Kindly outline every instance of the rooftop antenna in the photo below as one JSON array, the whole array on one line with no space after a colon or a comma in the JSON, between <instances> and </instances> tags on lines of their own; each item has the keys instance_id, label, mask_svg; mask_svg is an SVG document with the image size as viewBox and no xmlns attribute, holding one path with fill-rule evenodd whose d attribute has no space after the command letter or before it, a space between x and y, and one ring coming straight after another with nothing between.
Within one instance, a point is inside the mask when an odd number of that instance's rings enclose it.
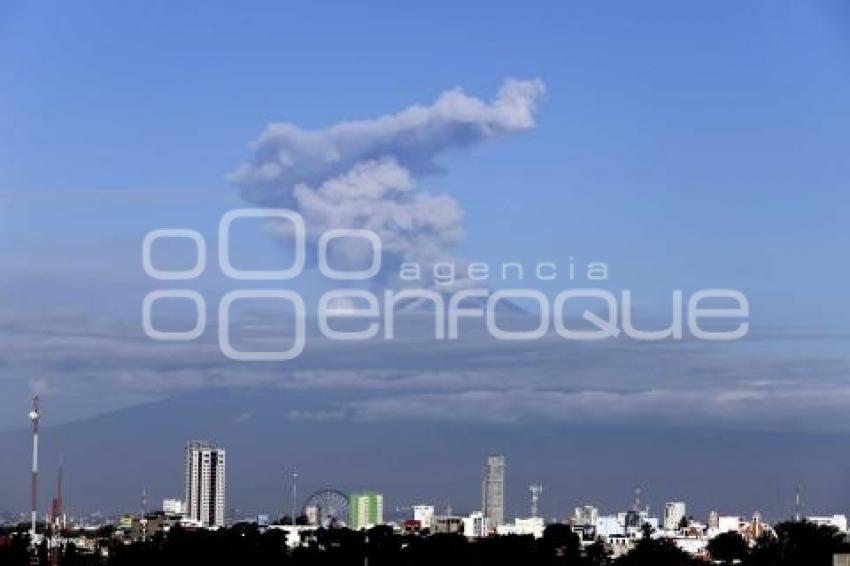
<instances>
[{"instance_id":1,"label":"rooftop antenna","mask_svg":"<svg viewBox=\"0 0 850 566\"><path fill-rule=\"evenodd\" d=\"M543 490L543 486L539 484L529 485L529 489L531 493L531 518L538 518L538 509L539 499L541 494Z\"/></svg>"},{"instance_id":2,"label":"rooftop antenna","mask_svg":"<svg viewBox=\"0 0 850 566\"><path fill-rule=\"evenodd\" d=\"M641 499L641 488L639 485L635 487L634 494L635 496L633 506L633 510L640 513L642 504Z\"/></svg>"},{"instance_id":3,"label":"rooftop antenna","mask_svg":"<svg viewBox=\"0 0 850 566\"><path fill-rule=\"evenodd\" d=\"M64 527L64 514L63 491L63 478L64 456L60 454L58 470L56 494L52 502L51 512L54 528L60 528Z\"/></svg>"},{"instance_id":4,"label":"rooftop antenna","mask_svg":"<svg viewBox=\"0 0 850 566\"><path fill-rule=\"evenodd\" d=\"M291 515L292 525L296 525L297 501L297 479L298 475L297 471L292 471L292 482L291 505Z\"/></svg>"},{"instance_id":5,"label":"rooftop antenna","mask_svg":"<svg viewBox=\"0 0 850 566\"><path fill-rule=\"evenodd\" d=\"M29 418L32 423L32 439L33 437L32 452L31 487L31 522L30 539L31 545L35 546L36 542L37 501L38 452L39 423L41 416L39 404L39 398L37 394L33 398L32 410L29 414Z\"/></svg>"},{"instance_id":6,"label":"rooftop antenna","mask_svg":"<svg viewBox=\"0 0 850 566\"><path fill-rule=\"evenodd\" d=\"M802 497L801 492L802 490L800 485L797 484L795 494L795 503L794 522L800 522L802 518Z\"/></svg>"},{"instance_id":7,"label":"rooftop antenna","mask_svg":"<svg viewBox=\"0 0 850 566\"><path fill-rule=\"evenodd\" d=\"M58 535L65 525L64 520L62 496L62 480L63 474L64 456L60 454L57 481L57 490L52 502L49 521L52 521L51 530L51 538L49 546L49 562L50 566L59 566L61 558L61 550Z\"/></svg>"},{"instance_id":8,"label":"rooftop antenna","mask_svg":"<svg viewBox=\"0 0 850 566\"><path fill-rule=\"evenodd\" d=\"M143 487L141 495L141 506L140 511L141 513L139 521L141 528L141 538L143 542L147 540L147 528L146 530L147 520L146 516L147 514L147 492L145 487Z\"/></svg>"}]
</instances>

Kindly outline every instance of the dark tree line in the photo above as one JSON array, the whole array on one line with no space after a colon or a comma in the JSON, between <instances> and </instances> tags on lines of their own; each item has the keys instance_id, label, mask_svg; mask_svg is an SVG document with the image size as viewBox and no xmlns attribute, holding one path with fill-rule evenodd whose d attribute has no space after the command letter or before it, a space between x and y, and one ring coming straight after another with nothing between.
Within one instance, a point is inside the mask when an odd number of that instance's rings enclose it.
<instances>
[{"instance_id":1,"label":"dark tree line","mask_svg":"<svg viewBox=\"0 0 850 566\"><path fill-rule=\"evenodd\" d=\"M582 547L578 537L565 525L549 525L541 539L525 536L496 537L470 541L460 534L439 534L426 537L394 534L389 527L377 527L363 533L344 529L320 529L306 546L290 549L286 546L286 533L278 530L260 531L255 525L246 523L215 531L173 529L166 535L158 534L148 541L125 544L116 538L109 542L109 559L79 552L71 545L65 547L61 563L68 566L182 566L188 564L230 564L250 566L360 566L368 562L369 566L473 566L499 564L516 564L526 566L693 566L707 564L690 556L667 539L653 539L647 532L629 553L616 559L611 558L601 543ZM751 548L738 534L728 533L711 539L708 548L715 563L748 566L831 566L833 553L850 552L850 547L836 529L804 522L778 524L775 528L775 536L764 536ZM0 565L16 566L30 564L26 536L0 538ZM47 550L43 547L38 552L45 560Z\"/></svg>"},{"instance_id":2,"label":"dark tree line","mask_svg":"<svg viewBox=\"0 0 850 566\"><path fill-rule=\"evenodd\" d=\"M379 527L363 533L342 529L319 531L315 540L306 547L288 550L282 533L271 530L262 535L253 525L240 525L224 532L178 532L158 541L127 547L114 555L111 566L138 566L155 563L161 566L168 566L222 558L229 562L261 566L272 565L363 565L367 557L369 566L471 566L499 564L513 564L535 566L694 566L706 564L680 549L670 540L652 538L647 532L629 553L616 559L611 558L601 543L582 548L578 537L567 525L549 525L539 541L527 536L497 537L471 541L459 534L443 534L426 537L396 535L387 527ZM751 548L738 534L728 533L710 540L709 549L714 562L746 566L831 566L833 554L850 551L850 547L836 528L804 522L781 523L775 527L775 536L764 536Z\"/></svg>"},{"instance_id":3,"label":"dark tree line","mask_svg":"<svg viewBox=\"0 0 850 566\"><path fill-rule=\"evenodd\" d=\"M167 536L158 536L149 542L114 546L109 566L183 566L187 564L217 563L264 566L278 565L330 566L363 565L368 560L369 566L468 566L500 564L549 565L557 564L598 566L609 563L602 544L594 545L583 552L578 537L566 525L551 525L539 541L530 536L494 537L471 542L459 534L436 534L431 536L395 535L390 527L377 527L365 532L357 532L346 529L320 529L308 545L291 550L286 547L285 533L273 529L262 533L253 525L241 524L225 530L192 532L174 528Z\"/></svg>"}]
</instances>

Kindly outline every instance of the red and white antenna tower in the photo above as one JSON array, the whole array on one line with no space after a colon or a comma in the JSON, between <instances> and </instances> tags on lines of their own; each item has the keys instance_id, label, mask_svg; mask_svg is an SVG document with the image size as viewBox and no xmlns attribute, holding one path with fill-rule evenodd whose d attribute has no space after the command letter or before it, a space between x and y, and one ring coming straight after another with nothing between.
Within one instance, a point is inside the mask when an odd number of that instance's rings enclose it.
<instances>
[{"instance_id":1,"label":"red and white antenna tower","mask_svg":"<svg viewBox=\"0 0 850 566\"><path fill-rule=\"evenodd\" d=\"M33 444L32 453L31 488L31 544L36 545L37 498L38 455L38 445L39 423L41 416L39 409L39 398L37 395L33 397L33 405L32 410L29 414L29 418L32 423Z\"/></svg>"}]
</instances>

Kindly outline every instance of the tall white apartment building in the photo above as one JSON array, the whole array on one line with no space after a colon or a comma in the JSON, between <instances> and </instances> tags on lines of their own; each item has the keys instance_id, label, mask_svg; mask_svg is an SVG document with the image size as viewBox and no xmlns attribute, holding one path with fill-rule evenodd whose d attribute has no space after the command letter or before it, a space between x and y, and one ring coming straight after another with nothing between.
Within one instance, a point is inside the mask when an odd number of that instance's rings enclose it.
<instances>
[{"instance_id":1,"label":"tall white apartment building","mask_svg":"<svg viewBox=\"0 0 850 566\"><path fill-rule=\"evenodd\" d=\"M191 519L207 527L222 527L225 523L225 449L207 441L193 441L188 443L186 448L185 475L185 514Z\"/></svg>"}]
</instances>

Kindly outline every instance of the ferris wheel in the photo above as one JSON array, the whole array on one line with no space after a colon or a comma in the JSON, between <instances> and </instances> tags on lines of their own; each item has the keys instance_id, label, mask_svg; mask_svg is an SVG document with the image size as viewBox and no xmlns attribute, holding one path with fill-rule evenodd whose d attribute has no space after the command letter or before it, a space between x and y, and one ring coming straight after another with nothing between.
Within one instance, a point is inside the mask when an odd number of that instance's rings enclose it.
<instances>
[{"instance_id":1,"label":"ferris wheel","mask_svg":"<svg viewBox=\"0 0 850 566\"><path fill-rule=\"evenodd\" d=\"M302 514L321 526L328 527L344 525L348 519L348 509L349 503L348 496L344 493L338 490L331 488L324 488L313 493L306 500L302 509Z\"/></svg>"}]
</instances>

